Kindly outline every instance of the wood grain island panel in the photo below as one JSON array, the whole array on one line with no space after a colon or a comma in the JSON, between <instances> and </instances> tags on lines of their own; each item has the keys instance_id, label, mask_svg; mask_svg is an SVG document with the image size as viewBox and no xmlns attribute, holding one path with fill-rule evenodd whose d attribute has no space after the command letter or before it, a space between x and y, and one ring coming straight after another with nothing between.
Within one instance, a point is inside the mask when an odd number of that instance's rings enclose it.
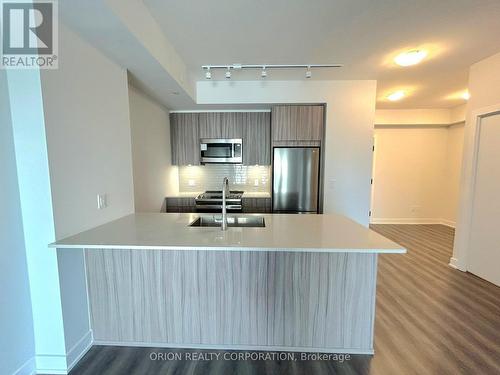
<instances>
[{"instance_id":1,"label":"wood grain island panel","mask_svg":"<svg viewBox=\"0 0 500 375\"><path fill-rule=\"evenodd\" d=\"M234 251L136 250L87 249L86 255L91 321L95 342L128 345L159 345L167 347L207 347L235 349L302 350L333 352L372 353L377 254L292 252Z\"/></svg>"}]
</instances>

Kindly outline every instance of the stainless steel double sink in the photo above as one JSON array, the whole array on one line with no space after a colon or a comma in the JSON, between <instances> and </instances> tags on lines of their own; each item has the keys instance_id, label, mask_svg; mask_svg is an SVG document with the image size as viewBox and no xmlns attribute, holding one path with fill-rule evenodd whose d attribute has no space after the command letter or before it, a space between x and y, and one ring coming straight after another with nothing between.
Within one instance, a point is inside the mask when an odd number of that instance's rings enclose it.
<instances>
[{"instance_id":1,"label":"stainless steel double sink","mask_svg":"<svg viewBox=\"0 0 500 375\"><path fill-rule=\"evenodd\" d=\"M263 217L257 216L227 216L227 227L265 227L265 221ZM214 216L200 216L188 225L194 227L220 227L222 222L222 218Z\"/></svg>"}]
</instances>

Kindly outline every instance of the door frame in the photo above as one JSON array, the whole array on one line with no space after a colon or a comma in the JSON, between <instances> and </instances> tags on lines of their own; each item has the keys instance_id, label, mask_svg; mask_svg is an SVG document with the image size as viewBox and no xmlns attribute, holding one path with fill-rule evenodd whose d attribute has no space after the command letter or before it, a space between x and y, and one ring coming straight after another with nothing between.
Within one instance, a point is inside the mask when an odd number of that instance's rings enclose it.
<instances>
[{"instance_id":1,"label":"door frame","mask_svg":"<svg viewBox=\"0 0 500 375\"><path fill-rule=\"evenodd\" d=\"M476 184L481 127L482 120L487 117L495 115L500 115L500 103L495 105L484 107L472 112L469 122L471 129L466 129L464 150L464 154L462 160L462 170L460 199L460 203L454 243L453 255L449 265L464 272L468 270L468 260L470 243L471 227L474 209L474 199Z\"/></svg>"},{"instance_id":2,"label":"door frame","mask_svg":"<svg viewBox=\"0 0 500 375\"><path fill-rule=\"evenodd\" d=\"M375 174L377 162L377 156L378 146L377 141L378 139L376 134L373 135L372 156L372 171L371 176L370 209L370 215L369 222L371 225L374 217L374 208L375 188L375 182L376 184Z\"/></svg>"}]
</instances>

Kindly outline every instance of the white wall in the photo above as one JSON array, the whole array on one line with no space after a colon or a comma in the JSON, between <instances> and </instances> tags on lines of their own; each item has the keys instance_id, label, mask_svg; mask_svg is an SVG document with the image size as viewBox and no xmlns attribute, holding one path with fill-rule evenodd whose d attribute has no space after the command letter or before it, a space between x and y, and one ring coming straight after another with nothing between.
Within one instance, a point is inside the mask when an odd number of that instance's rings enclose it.
<instances>
[{"instance_id":1,"label":"white wall","mask_svg":"<svg viewBox=\"0 0 500 375\"><path fill-rule=\"evenodd\" d=\"M376 126L375 132L376 142L375 159L373 175L374 181L371 223L442 223L455 226L461 164L464 123L447 127L441 126L396 125L384 126Z\"/></svg>"},{"instance_id":2,"label":"white wall","mask_svg":"<svg viewBox=\"0 0 500 375\"><path fill-rule=\"evenodd\" d=\"M462 172L460 182L460 200L453 256L450 262L450 264L462 270L467 270L467 253L472 205L472 178L474 169L473 165L475 121L474 114L487 107L500 105L500 52L471 66L469 74L469 92L471 96L467 105L467 114L465 135L464 142L464 152L462 164Z\"/></svg>"},{"instance_id":3,"label":"white wall","mask_svg":"<svg viewBox=\"0 0 500 375\"><path fill-rule=\"evenodd\" d=\"M375 118L376 81L273 81L197 82L197 103L202 104L242 104L265 103L326 103L326 135L324 209L325 213L336 212L347 216L365 225L369 223L370 195L370 184L372 161L373 126Z\"/></svg>"},{"instance_id":4,"label":"white wall","mask_svg":"<svg viewBox=\"0 0 500 375\"><path fill-rule=\"evenodd\" d=\"M112 62L66 27L60 24L59 42L60 54L59 69L41 72L43 102L45 119L55 232L58 239L80 232L133 212L134 207L127 74L125 70ZM58 259L66 348L68 356L76 344L89 335L89 326L83 251L58 251ZM106 193L108 207L102 210L97 209L96 197L98 193Z\"/></svg>"},{"instance_id":5,"label":"white wall","mask_svg":"<svg viewBox=\"0 0 500 375\"><path fill-rule=\"evenodd\" d=\"M171 153L169 111L134 86L129 85L129 100L134 184L135 212L160 212L166 196L178 194L178 180L177 167L171 165Z\"/></svg>"},{"instance_id":6,"label":"white wall","mask_svg":"<svg viewBox=\"0 0 500 375\"><path fill-rule=\"evenodd\" d=\"M458 124L448 127L444 180L442 191L442 207L441 218L443 222L453 226L457 225L456 224L459 201L460 180L462 169L463 148L464 140L465 123L458 123Z\"/></svg>"},{"instance_id":7,"label":"white wall","mask_svg":"<svg viewBox=\"0 0 500 375\"><path fill-rule=\"evenodd\" d=\"M111 62L64 26L60 25L59 70L40 72L36 70L23 71L15 70L7 72L8 86L19 189L19 199L21 206L33 317L36 368L39 373L64 373L85 353L92 341L89 322L85 280L83 251L56 251L46 246L55 239L70 235L130 213L134 210L127 78L126 71ZM98 211L96 205L96 193L108 193L108 208Z\"/></svg>"},{"instance_id":8,"label":"white wall","mask_svg":"<svg viewBox=\"0 0 500 375\"><path fill-rule=\"evenodd\" d=\"M19 370L19 373L33 373L35 365L34 358L35 354L31 303L24 240L21 209L19 199L19 193L14 146L10 114L6 75L4 71L0 71L0 173L2 177L0 185L0 203L2 210L0 217L0 263L1 267L0 280L0 374L10 375Z\"/></svg>"},{"instance_id":9,"label":"white wall","mask_svg":"<svg viewBox=\"0 0 500 375\"><path fill-rule=\"evenodd\" d=\"M57 238L62 238L96 226L132 212L134 208L133 194L131 145L127 75L126 70L113 63L69 29L62 24L60 32L60 65L58 70L46 70L41 73L47 137L56 234ZM96 197L100 193L107 193L108 207L102 210L97 210Z\"/></svg>"},{"instance_id":10,"label":"white wall","mask_svg":"<svg viewBox=\"0 0 500 375\"><path fill-rule=\"evenodd\" d=\"M452 123L451 118L451 109L411 109L391 110L377 109L376 112L375 124L386 125L428 125L432 124L437 125L443 125Z\"/></svg>"},{"instance_id":11,"label":"white wall","mask_svg":"<svg viewBox=\"0 0 500 375\"><path fill-rule=\"evenodd\" d=\"M456 212L458 204L458 196L466 105L462 105L454 108L442 109L376 110L376 123L375 132L377 143L375 154L373 197L371 223L443 223L454 227L456 220Z\"/></svg>"},{"instance_id":12,"label":"white wall","mask_svg":"<svg viewBox=\"0 0 500 375\"><path fill-rule=\"evenodd\" d=\"M56 373L65 369L67 364L58 269L56 252L47 248L47 245L55 240L55 235L50 187L45 126L43 115L42 93L39 70L8 70L7 75L12 124L22 218L32 306L37 369L46 373Z\"/></svg>"},{"instance_id":13,"label":"white wall","mask_svg":"<svg viewBox=\"0 0 500 375\"><path fill-rule=\"evenodd\" d=\"M430 127L393 126L384 128L377 127L375 132L376 140L374 175L374 190L372 208L372 223L408 223L428 222L432 219L441 217L441 191L444 181L445 163L447 147L447 127Z\"/></svg>"}]
</instances>

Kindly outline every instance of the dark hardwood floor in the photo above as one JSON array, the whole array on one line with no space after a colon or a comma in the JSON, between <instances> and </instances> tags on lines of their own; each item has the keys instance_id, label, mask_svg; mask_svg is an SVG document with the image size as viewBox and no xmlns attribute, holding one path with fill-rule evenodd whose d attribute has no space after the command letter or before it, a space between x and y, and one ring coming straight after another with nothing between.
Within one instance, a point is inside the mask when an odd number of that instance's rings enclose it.
<instances>
[{"instance_id":1,"label":"dark hardwood floor","mask_svg":"<svg viewBox=\"0 0 500 375\"><path fill-rule=\"evenodd\" d=\"M438 225L373 225L372 229L408 248L408 255L380 255L379 260L375 338L375 356L353 355L348 362L301 360L298 354L296 360L238 361L208 360L203 361L185 360L150 360L160 353L167 354L206 353L215 351L181 350L94 346L73 370L70 375L197 374L376 374L390 375L433 374L439 375L454 374L488 375L500 374L500 288L468 273L453 270L447 265L452 252L453 230L447 227Z\"/></svg>"}]
</instances>

